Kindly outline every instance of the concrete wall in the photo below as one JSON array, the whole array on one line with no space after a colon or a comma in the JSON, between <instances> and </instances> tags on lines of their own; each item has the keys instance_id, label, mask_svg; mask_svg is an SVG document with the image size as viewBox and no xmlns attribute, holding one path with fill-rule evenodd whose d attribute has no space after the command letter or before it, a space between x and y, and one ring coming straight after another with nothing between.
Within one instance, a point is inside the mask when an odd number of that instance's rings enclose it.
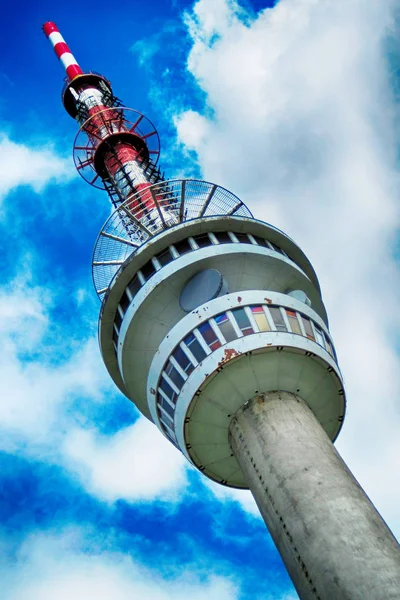
<instances>
[{"instance_id":1,"label":"concrete wall","mask_svg":"<svg viewBox=\"0 0 400 600\"><path fill-rule=\"evenodd\" d=\"M244 405L233 417L229 432L231 446L299 595L302 600L400 600L400 549L394 537L358 483L350 472L309 408L298 396L287 392L269 392L255 397Z\"/></svg>"}]
</instances>

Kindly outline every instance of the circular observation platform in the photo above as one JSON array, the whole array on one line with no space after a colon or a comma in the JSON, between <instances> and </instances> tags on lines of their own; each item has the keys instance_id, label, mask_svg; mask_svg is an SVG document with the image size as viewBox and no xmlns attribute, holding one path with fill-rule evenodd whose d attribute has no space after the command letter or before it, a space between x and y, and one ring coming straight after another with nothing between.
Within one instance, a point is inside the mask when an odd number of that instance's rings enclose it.
<instances>
[{"instance_id":1,"label":"circular observation platform","mask_svg":"<svg viewBox=\"0 0 400 600\"><path fill-rule=\"evenodd\" d=\"M117 386L185 455L194 465L212 479L232 487L246 487L229 447L228 428L232 416L253 394L280 389L298 394L309 404L331 439L336 437L342 424L345 406L343 386L328 328L328 321L317 278L310 262L298 246L284 233L271 225L255 219L239 199L225 189L203 181L174 180L147 188L158 201L150 223L142 208L130 199L110 216L97 241L94 262L95 276L104 277L97 280L97 290L103 301L99 321L99 340L104 363ZM121 218L126 215L130 217L125 225ZM202 285L201 294L196 292L196 285Z\"/></svg>"},{"instance_id":2,"label":"circular observation platform","mask_svg":"<svg viewBox=\"0 0 400 600\"><path fill-rule=\"evenodd\" d=\"M154 355L169 332L187 313L181 303L188 285L197 279L197 275L215 269L220 275L221 290L218 285L208 296L210 300L216 295L236 292L239 299L243 291L254 290L270 290L286 294L294 290L303 290L303 304L307 296L313 309L327 325L328 321L315 272L307 258L298 246L284 234L272 226L252 218L223 215L191 220L162 231L130 255L114 276L102 303L99 321L99 341L104 362L112 378L121 391L132 400L143 414L150 418L146 395L147 375ZM190 295L198 303L204 300L204 295L195 293Z\"/></svg>"},{"instance_id":3,"label":"circular observation platform","mask_svg":"<svg viewBox=\"0 0 400 600\"><path fill-rule=\"evenodd\" d=\"M96 241L93 254L92 266L93 282L99 298L103 300L113 278L127 259L150 239L166 230L192 220L220 216L236 216L252 218L252 213L238 197L221 186L199 180L177 180L159 182L133 195L116 209L106 221ZM149 194L153 208L149 212Z\"/></svg>"},{"instance_id":4,"label":"circular observation platform","mask_svg":"<svg viewBox=\"0 0 400 600\"><path fill-rule=\"evenodd\" d=\"M151 364L147 386L147 398L152 418L162 432L183 452L190 462L211 479L229 487L248 488L229 444L228 433L230 422L235 412L257 393L280 390L296 393L307 403L332 441L337 437L343 422L345 411L345 397L342 378L329 332L323 320L310 308L303 303L286 295L262 290L250 290L239 295L231 294L212 300L180 321L163 341Z\"/></svg>"}]
</instances>

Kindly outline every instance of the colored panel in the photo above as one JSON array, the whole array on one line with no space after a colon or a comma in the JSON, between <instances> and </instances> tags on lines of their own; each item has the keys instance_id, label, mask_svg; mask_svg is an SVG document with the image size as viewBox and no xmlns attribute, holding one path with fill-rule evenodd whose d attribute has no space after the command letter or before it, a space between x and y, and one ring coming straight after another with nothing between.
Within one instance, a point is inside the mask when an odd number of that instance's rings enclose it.
<instances>
[{"instance_id":1,"label":"colored panel","mask_svg":"<svg viewBox=\"0 0 400 600\"><path fill-rule=\"evenodd\" d=\"M227 314L223 313L215 317L214 319L220 330L226 342L230 342L238 337L231 323Z\"/></svg>"},{"instance_id":2,"label":"colored panel","mask_svg":"<svg viewBox=\"0 0 400 600\"><path fill-rule=\"evenodd\" d=\"M207 322L199 326L198 330L211 350L213 351L222 346L210 324Z\"/></svg>"},{"instance_id":3,"label":"colored panel","mask_svg":"<svg viewBox=\"0 0 400 600\"><path fill-rule=\"evenodd\" d=\"M254 333L253 328L245 312L244 308L238 308L231 311L240 329L244 335L248 335Z\"/></svg>"},{"instance_id":4,"label":"colored panel","mask_svg":"<svg viewBox=\"0 0 400 600\"><path fill-rule=\"evenodd\" d=\"M267 319L262 306L252 306L251 309L253 317L255 320L259 331L270 331L270 326Z\"/></svg>"},{"instance_id":5,"label":"colored panel","mask_svg":"<svg viewBox=\"0 0 400 600\"><path fill-rule=\"evenodd\" d=\"M315 341L315 338L314 333L312 329L311 322L309 318L303 315L301 315L301 316L306 334L307 337L312 340Z\"/></svg>"},{"instance_id":6,"label":"colored panel","mask_svg":"<svg viewBox=\"0 0 400 600\"><path fill-rule=\"evenodd\" d=\"M268 307L273 320L276 327L278 331L287 331L287 327L283 318L281 311L279 307L270 307L272 306Z\"/></svg>"},{"instance_id":7,"label":"colored panel","mask_svg":"<svg viewBox=\"0 0 400 600\"><path fill-rule=\"evenodd\" d=\"M292 332L297 334L302 335L302 333L297 317L296 312L286 309L286 313L288 318L289 324L292 331Z\"/></svg>"}]
</instances>

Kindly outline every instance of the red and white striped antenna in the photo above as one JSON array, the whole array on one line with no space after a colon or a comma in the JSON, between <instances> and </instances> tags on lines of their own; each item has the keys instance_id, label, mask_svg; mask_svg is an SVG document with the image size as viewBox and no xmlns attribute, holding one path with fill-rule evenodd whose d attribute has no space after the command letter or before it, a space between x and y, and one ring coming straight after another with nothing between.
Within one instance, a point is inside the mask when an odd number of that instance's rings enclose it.
<instances>
[{"instance_id":1,"label":"red and white striped antenna","mask_svg":"<svg viewBox=\"0 0 400 600\"><path fill-rule=\"evenodd\" d=\"M84 179L92 185L106 190L115 207L129 201L129 211L135 211L135 223L143 221L143 227L150 231L160 219L164 225L168 220L164 208L159 206L148 188L163 181L163 176L156 165L160 151L158 133L150 121L143 114L121 106L121 102L113 94L110 82L101 75L90 71L84 72L74 57L55 23L48 21L43 26L43 32L49 40L67 75L67 80L62 96L64 106L68 113L79 122L80 129L74 145L74 161L77 169Z\"/></svg>"},{"instance_id":2,"label":"red and white striped antenna","mask_svg":"<svg viewBox=\"0 0 400 600\"><path fill-rule=\"evenodd\" d=\"M57 56L64 67L69 81L71 81L77 76L83 74L83 72L69 48L55 23L49 21L43 25L43 30L46 36L52 45Z\"/></svg>"}]
</instances>

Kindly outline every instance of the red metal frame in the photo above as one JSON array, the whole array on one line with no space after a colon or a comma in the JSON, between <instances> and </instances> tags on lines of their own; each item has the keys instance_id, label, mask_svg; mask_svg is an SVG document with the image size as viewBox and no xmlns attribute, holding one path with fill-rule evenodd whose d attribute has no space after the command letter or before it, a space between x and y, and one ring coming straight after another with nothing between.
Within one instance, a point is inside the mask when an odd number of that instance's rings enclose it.
<instances>
[{"instance_id":1,"label":"red metal frame","mask_svg":"<svg viewBox=\"0 0 400 600\"><path fill-rule=\"evenodd\" d=\"M63 102L68 113L79 121L81 125L73 146L73 155L75 166L82 177L95 188L106 189L113 203L123 202L132 198L132 208L140 208L151 222L156 205L148 188L162 177L156 166L160 151L160 143L158 134L152 123L142 114L135 110L121 107L119 102L113 95L110 83L101 75L83 72L73 56L55 24L48 21L43 27L43 31L51 43L57 56L65 68L68 82L63 94Z\"/></svg>"},{"instance_id":2,"label":"red metal frame","mask_svg":"<svg viewBox=\"0 0 400 600\"><path fill-rule=\"evenodd\" d=\"M96 152L105 141L109 145L116 134L128 134L140 139L146 148L146 152L142 154L142 158L150 158L154 164L157 164L160 153L160 142L158 133L151 121L138 111L124 107L112 108L112 115L108 108L93 115L86 120L79 130L74 141L73 150L74 163L79 173L83 179L98 189L106 189L106 185L96 170L95 161ZM103 115L107 117L101 125L108 130L108 134L100 138L92 126L94 118L99 122ZM131 138L138 145L138 139Z\"/></svg>"}]
</instances>

